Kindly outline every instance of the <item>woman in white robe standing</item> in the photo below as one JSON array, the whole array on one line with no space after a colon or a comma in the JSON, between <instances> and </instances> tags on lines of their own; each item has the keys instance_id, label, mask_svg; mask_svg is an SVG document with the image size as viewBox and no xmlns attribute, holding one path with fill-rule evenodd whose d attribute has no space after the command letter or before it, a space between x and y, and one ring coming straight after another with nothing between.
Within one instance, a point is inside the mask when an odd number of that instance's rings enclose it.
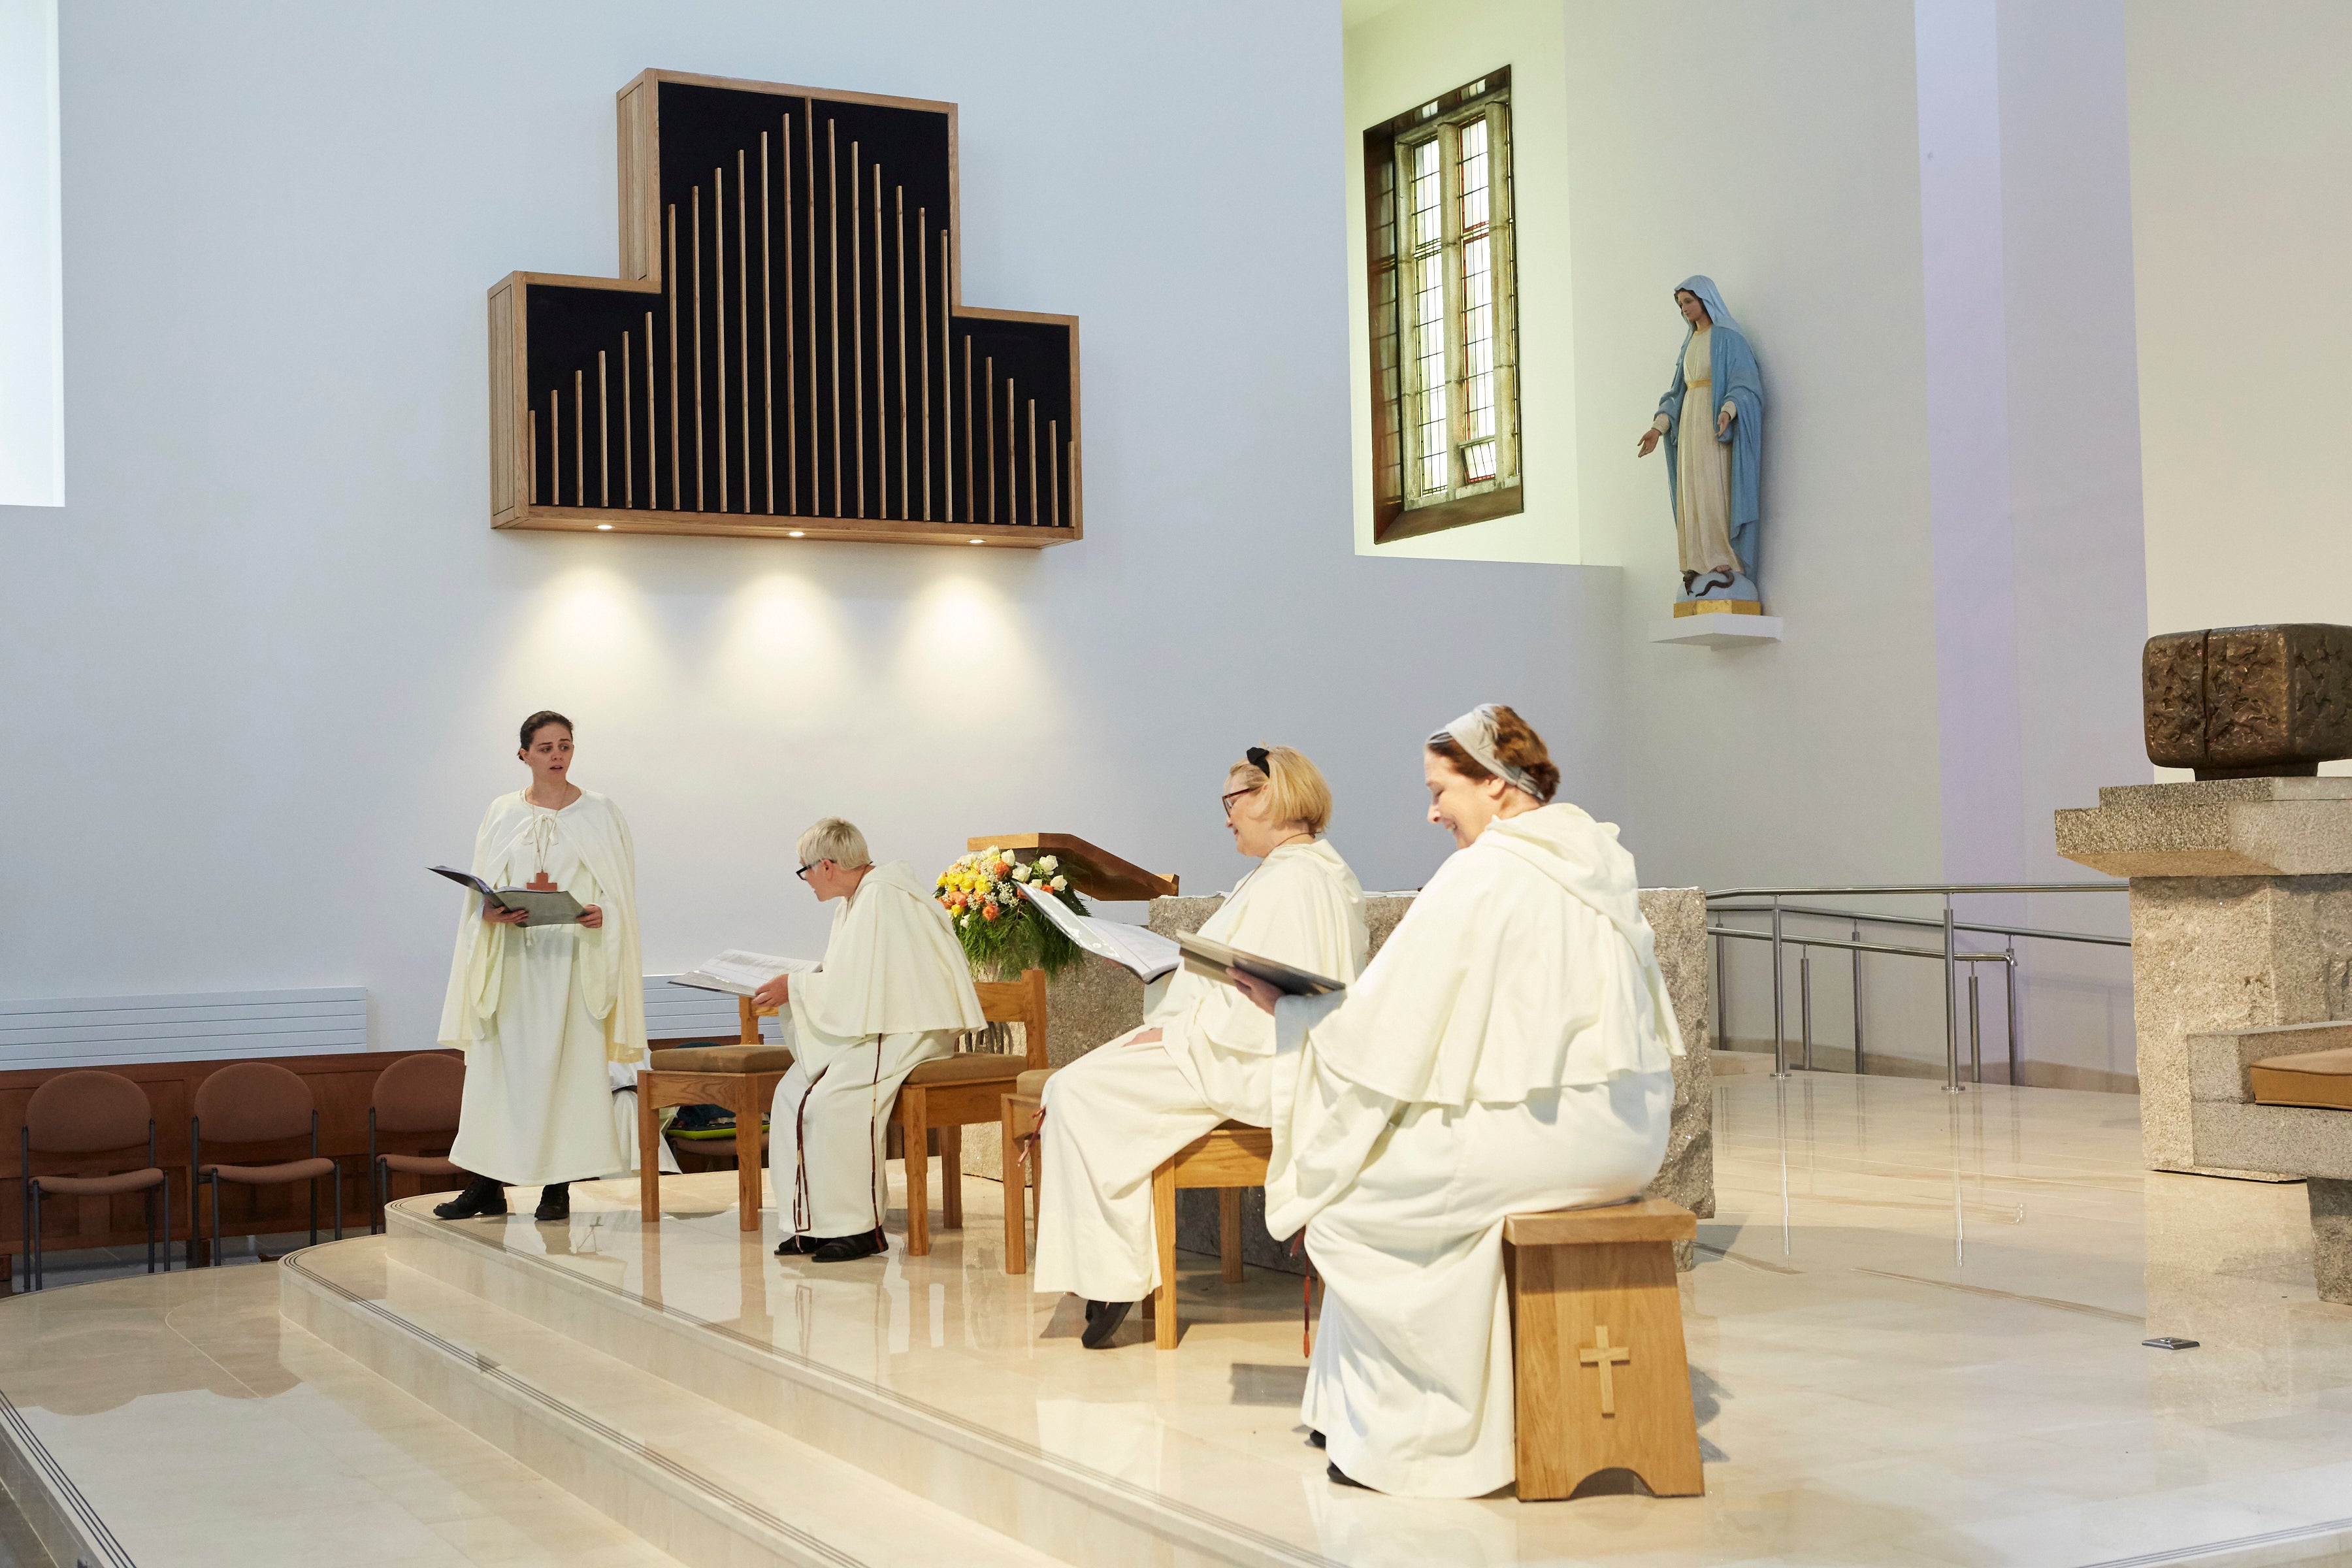
<instances>
[{"instance_id":1,"label":"woman in white robe standing","mask_svg":"<svg viewBox=\"0 0 2352 1568\"><path fill-rule=\"evenodd\" d=\"M466 894L439 1032L440 1044L464 1050L468 1068L451 1160L474 1177L459 1196L434 1211L446 1220L506 1213L505 1185L541 1186L538 1221L569 1218L569 1182L603 1176L627 1164L610 1107L609 1064L639 1061L646 1050L632 839L625 819L611 799L569 782L575 744L570 721L544 710L523 721L520 756L532 770L529 787L492 802L479 827L470 871L485 883L569 891L586 908L578 924L526 925L521 912L492 910L476 891Z\"/></svg>"},{"instance_id":2,"label":"woman in white robe standing","mask_svg":"<svg viewBox=\"0 0 2352 1568\"><path fill-rule=\"evenodd\" d=\"M884 1250L882 1221L887 1197L884 1160L888 1122L899 1087L919 1064L953 1054L957 1033L985 1026L967 960L929 880L902 860L874 866L863 833L844 819L827 817L798 839L799 876L821 901L839 900L820 971L776 977L753 994L757 1005L788 1008L794 1061L775 1089L770 1125L771 1173L775 1202L791 1227L777 1253L827 1264L869 1257Z\"/></svg>"},{"instance_id":3,"label":"woman in white robe standing","mask_svg":"<svg viewBox=\"0 0 2352 1568\"><path fill-rule=\"evenodd\" d=\"M1271 1121L1270 1075L1275 1046L1273 1022L1232 988L1180 968L1148 994L1145 1026L1097 1047L1047 1079L1043 1100L1042 1169L1034 1290L1076 1293L1087 1300L1086 1347L1104 1347L1132 1305L1160 1283L1149 1179L1159 1163L1228 1119L1263 1127ZM1291 747L1254 748L1228 772L1223 805L1238 853L1259 860L1202 928L1203 937L1339 980L1351 980L1363 965L1368 943L1362 890L1349 866L1322 836L1332 812L1329 786L1311 761Z\"/></svg>"},{"instance_id":4,"label":"woman in white robe standing","mask_svg":"<svg viewBox=\"0 0 2352 1568\"><path fill-rule=\"evenodd\" d=\"M1319 998L1283 997L1246 975L1234 979L1278 1026L1267 1226L1277 1237L1305 1231L1307 1249L1327 1287L1301 1413L1328 1452L1331 1480L1404 1495L1471 1498L1514 1480L1514 1384L1500 1236L1507 1214L1614 1203L1639 1195L1663 1163L1673 1099L1672 1057L1683 1049L1629 857L1612 826L1552 798L1559 777L1538 736L1508 708L1486 705L1429 739L1423 761L1433 820L1460 846L1424 887L1378 956L1349 990Z\"/></svg>"}]
</instances>

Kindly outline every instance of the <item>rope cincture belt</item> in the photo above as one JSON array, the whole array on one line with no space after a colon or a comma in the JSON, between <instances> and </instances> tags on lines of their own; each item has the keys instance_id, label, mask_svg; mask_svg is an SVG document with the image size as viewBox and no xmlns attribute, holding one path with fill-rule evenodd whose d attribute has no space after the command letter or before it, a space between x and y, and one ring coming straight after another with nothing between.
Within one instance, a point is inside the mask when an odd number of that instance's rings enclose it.
<instances>
[{"instance_id":1,"label":"rope cincture belt","mask_svg":"<svg viewBox=\"0 0 2352 1568\"><path fill-rule=\"evenodd\" d=\"M792 1219L794 1236L806 1235L813 1221L813 1205L808 1182L805 1130L805 1107L816 1086L835 1064L830 1063L811 1079L794 1109L795 1180ZM875 1072L870 1086L872 1096L867 1139L870 1163L869 1195L880 1185L880 1153L874 1149L874 1123L878 1118L878 1070L880 1037L871 1040L875 1052ZM879 1245L886 1244L878 1197L877 1198L871 1237Z\"/></svg>"}]
</instances>

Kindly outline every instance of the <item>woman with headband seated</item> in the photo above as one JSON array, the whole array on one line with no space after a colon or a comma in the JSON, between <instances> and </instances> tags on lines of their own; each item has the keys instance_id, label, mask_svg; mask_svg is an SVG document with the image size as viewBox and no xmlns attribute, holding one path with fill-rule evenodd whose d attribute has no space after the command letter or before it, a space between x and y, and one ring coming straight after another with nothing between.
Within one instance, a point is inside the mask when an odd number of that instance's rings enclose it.
<instances>
[{"instance_id":1,"label":"woman with headband seated","mask_svg":"<svg viewBox=\"0 0 2352 1568\"><path fill-rule=\"evenodd\" d=\"M1267 1089L1275 1040L1272 1020L1231 987L1181 968L1147 991L1145 1026L1107 1043L1049 1078L1043 1096L1042 1170L1034 1289L1077 1294L1087 1302L1084 1345L1102 1349L1136 1302L1160 1284L1150 1184L1154 1168L1177 1151L1228 1120L1265 1127L1273 1118ZM1226 824L1241 854L1259 861L1202 928L1202 936L1332 978L1351 980L1363 966L1368 944L1362 890L1348 865L1322 837L1333 806L1321 772L1299 751L1279 746L1252 749L1230 769L1222 797Z\"/></svg>"},{"instance_id":2,"label":"woman with headband seated","mask_svg":"<svg viewBox=\"0 0 2352 1568\"><path fill-rule=\"evenodd\" d=\"M1509 1214L1607 1204L1637 1196L1658 1172L1666 1148L1679 1036L1638 896L1634 866L1616 833L1570 804L1550 804L1559 778L1539 737L1509 708L1487 704L1457 720L1424 742L1430 816L1459 846L1424 887L1376 959L1345 993L1291 998L1236 972L1234 981L1278 1026L1266 1219L1277 1237L1305 1230L1307 1251L1328 1284L1302 1411L1336 1482L1414 1496L1472 1498L1515 1479L1512 1352L1502 1261L1502 1222Z\"/></svg>"}]
</instances>

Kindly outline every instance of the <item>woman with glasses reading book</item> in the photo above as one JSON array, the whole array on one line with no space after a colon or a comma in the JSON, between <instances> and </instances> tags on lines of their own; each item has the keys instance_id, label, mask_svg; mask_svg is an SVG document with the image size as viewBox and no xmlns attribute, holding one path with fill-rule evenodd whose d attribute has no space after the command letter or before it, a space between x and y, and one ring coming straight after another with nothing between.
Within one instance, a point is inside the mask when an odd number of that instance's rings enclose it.
<instances>
[{"instance_id":1,"label":"woman with glasses reading book","mask_svg":"<svg viewBox=\"0 0 2352 1568\"><path fill-rule=\"evenodd\" d=\"M1150 1180L1159 1163L1228 1119L1265 1127L1273 1118L1268 1086L1275 1040L1271 1021L1230 987L1181 968L1148 990L1145 1026L1099 1047L1045 1080L1034 1290L1076 1293L1087 1301L1086 1347L1104 1347L1133 1305L1159 1284ZM1237 851L1258 861L1202 929L1200 935L1338 980L1350 980L1363 965L1368 944L1363 896L1355 875L1323 836L1332 810L1329 786L1311 761L1293 748L1254 748L1229 771L1222 799Z\"/></svg>"},{"instance_id":2,"label":"woman with glasses reading book","mask_svg":"<svg viewBox=\"0 0 2352 1568\"><path fill-rule=\"evenodd\" d=\"M641 963L635 904L633 841L625 819L611 799L570 782L574 749L572 725L562 714L542 710L522 722L519 757L531 769L529 787L493 801L479 827L470 871L490 887L568 892L583 907L576 923L529 924L524 910L497 908L474 890L466 895L439 1033L440 1044L464 1050L468 1067L451 1160L474 1177L459 1197L435 1209L446 1220L505 1214L507 1185L541 1187L537 1220L569 1218L568 1183L627 1169L629 1155L612 1112L608 1063L640 1061L646 1054Z\"/></svg>"},{"instance_id":3,"label":"woman with glasses reading book","mask_svg":"<svg viewBox=\"0 0 2352 1568\"><path fill-rule=\"evenodd\" d=\"M1286 996L1235 970L1232 978L1277 1026L1266 1222L1277 1237L1305 1232L1307 1251L1328 1285L1301 1412L1328 1457L1330 1480L1403 1495L1473 1498L1511 1483L1515 1476L1512 1352L1502 1261L1502 1220L1515 1213L1605 1204L1637 1196L1660 1169L1666 1145L1680 1037L1638 897L1634 865L1612 826L1552 798L1559 779L1539 736L1509 708L1487 704L1455 721L1424 742L1430 818L1458 844L1359 980L1328 997Z\"/></svg>"}]
</instances>

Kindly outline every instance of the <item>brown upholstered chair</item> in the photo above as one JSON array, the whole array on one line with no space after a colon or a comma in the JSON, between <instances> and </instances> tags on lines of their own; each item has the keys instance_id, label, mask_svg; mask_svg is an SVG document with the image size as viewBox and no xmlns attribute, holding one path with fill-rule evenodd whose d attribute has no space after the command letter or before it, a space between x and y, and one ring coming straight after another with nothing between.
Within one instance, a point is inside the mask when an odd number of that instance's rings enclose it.
<instances>
[{"instance_id":1,"label":"brown upholstered chair","mask_svg":"<svg viewBox=\"0 0 2352 1568\"><path fill-rule=\"evenodd\" d=\"M890 1153L905 1157L908 1256L927 1256L930 1248L927 1153L935 1146L941 1158L942 1228L961 1227L961 1139L962 1126L1000 1122L1003 1098L1015 1090L1023 1072L1047 1067L1046 984L1045 971L1031 968L1012 983L975 983L984 1016L990 1023L1020 1022L1024 1027L1026 1050L1021 1055L965 1052L917 1066L899 1090L890 1133ZM1018 1186L1007 1181L1008 1201L1017 1201ZM1006 1150L1008 1163L1016 1155Z\"/></svg>"},{"instance_id":2,"label":"brown upholstered chair","mask_svg":"<svg viewBox=\"0 0 2352 1568\"><path fill-rule=\"evenodd\" d=\"M377 1076L369 1108L369 1166L371 1177L371 1234L381 1231L394 1174L430 1178L457 1178L467 1174L446 1157L458 1124L466 1071L462 1058L430 1052L404 1057ZM379 1134L414 1145L405 1152L379 1148Z\"/></svg>"},{"instance_id":3,"label":"brown upholstered chair","mask_svg":"<svg viewBox=\"0 0 2352 1568\"><path fill-rule=\"evenodd\" d=\"M208 1074L196 1091L190 1125L191 1198L191 1241L199 1234L199 1190L210 1190L212 1223L208 1261L217 1267L220 1237L219 1188L223 1182L251 1187L306 1184L310 1194L310 1243L319 1241L319 1178L333 1177L335 1192L334 1235L342 1239L342 1193L340 1166L319 1153L319 1110L310 1089L299 1076L273 1063L247 1060ZM203 1141L206 1135L253 1163L206 1161ZM284 1157L308 1133L309 1156Z\"/></svg>"},{"instance_id":4,"label":"brown upholstered chair","mask_svg":"<svg viewBox=\"0 0 2352 1568\"><path fill-rule=\"evenodd\" d=\"M21 1139L27 1288L37 1290L45 1285L42 1213L44 1196L107 1198L143 1191L149 1226L148 1272L156 1270L157 1226L160 1218L163 1268L170 1271L170 1182L157 1157L156 1128L145 1092L127 1078L100 1070L76 1070L48 1079L34 1091L26 1107ZM63 1156L77 1171L43 1173L34 1171L35 1155ZM144 1166L127 1170L107 1169L137 1158L143 1129Z\"/></svg>"}]
</instances>

